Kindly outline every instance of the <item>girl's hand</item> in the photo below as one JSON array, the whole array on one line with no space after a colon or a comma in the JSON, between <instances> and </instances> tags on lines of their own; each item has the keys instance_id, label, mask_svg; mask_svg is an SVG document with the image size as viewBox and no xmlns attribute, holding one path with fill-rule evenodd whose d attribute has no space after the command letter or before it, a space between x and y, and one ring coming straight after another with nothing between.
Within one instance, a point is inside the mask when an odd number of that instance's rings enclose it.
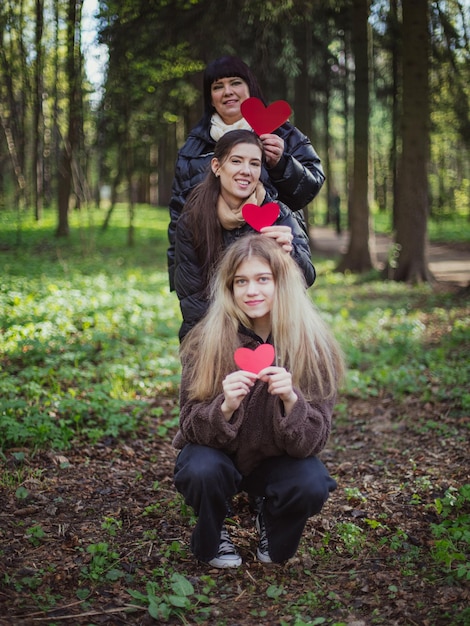
<instances>
[{"instance_id":1,"label":"girl's hand","mask_svg":"<svg viewBox=\"0 0 470 626\"><path fill-rule=\"evenodd\" d=\"M276 134L264 134L260 136L260 138L263 145L266 164L268 168L272 168L278 164L284 152L285 144L284 140Z\"/></svg>"},{"instance_id":2,"label":"girl's hand","mask_svg":"<svg viewBox=\"0 0 470 626\"><path fill-rule=\"evenodd\" d=\"M292 244L293 238L292 230L290 226L273 225L261 228L260 231L263 235L273 238L282 248L286 253L290 254L293 248Z\"/></svg>"},{"instance_id":3,"label":"girl's hand","mask_svg":"<svg viewBox=\"0 0 470 626\"><path fill-rule=\"evenodd\" d=\"M270 366L259 371L258 378L268 384L268 392L273 395L277 395L283 401L286 414L289 414L298 398L292 386L292 375L285 368L276 366Z\"/></svg>"},{"instance_id":4,"label":"girl's hand","mask_svg":"<svg viewBox=\"0 0 470 626\"><path fill-rule=\"evenodd\" d=\"M226 376L222 383L223 387L223 391L225 398L221 406L221 409L227 421L232 417L233 413L237 410L245 396L249 393L257 378L257 375L251 372L242 370L238 370Z\"/></svg>"}]
</instances>

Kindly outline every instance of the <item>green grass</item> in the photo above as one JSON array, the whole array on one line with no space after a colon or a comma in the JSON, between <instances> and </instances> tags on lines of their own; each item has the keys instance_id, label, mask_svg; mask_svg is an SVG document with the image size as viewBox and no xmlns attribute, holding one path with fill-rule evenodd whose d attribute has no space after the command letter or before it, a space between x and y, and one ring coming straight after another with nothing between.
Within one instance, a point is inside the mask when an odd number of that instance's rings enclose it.
<instances>
[{"instance_id":1,"label":"green grass","mask_svg":"<svg viewBox=\"0 0 470 626\"><path fill-rule=\"evenodd\" d=\"M54 238L55 214L49 211L39 224L23 216L20 236L14 214L1 215L0 256L3 268L0 292L0 450L20 446L65 448L78 440L98 441L102 436L130 432L151 412L150 399L177 393L179 379L178 332L180 316L176 295L169 292L166 268L167 210L137 206L134 247L127 247L127 215L124 207L118 206L107 232L101 233L102 211L72 212L70 239ZM348 362L348 376L344 392L351 396L366 398L388 394L399 400L412 393L423 401L445 399L457 415L470 409L468 346L470 339L469 309L454 295L433 290L427 285L416 287L378 280L375 274L364 276L334 274L332 261L317 262L319 278L310 292L343 346Z\"/></svg>"},{"instance_id":2,"label":"green grass","mask_svg":"<svg viewBox=\"0 0 470 626\"><path fill-rule=\"evenodd\" d=\"M456 213L439 215L428 221L428 237L431 242L437 242L458 243L463 242L468 243L470 239L470 216L466 215L462 212ZM390 234L392 226L391 213L376 210L373 214L373 225L376 232L383 234Z\"/></svg>"},{"instance_id":3,"label":"green grass","mask_svg":"<svg viewBox=\"0 0 470 626\"><path fill-rule=\"evenodd\" d=\"M0 291L0 416L0 449L14 445L68 447L76 437L95 441L101 437L133 430L137 422L149 412L148 399L156 394L176 394L179 377L178 344L177 335L180 319L177 297L169 293L165 259L166 247L166 217L163 211L145 209L137 212L135 247L126 246L125 210L120 209L108 233L101 233L94 224L82 225L80 215L72 215L72 233L69 240L56 240L53 235L54 215L49 214L41 224L29 223L22 232L21 244L17 246L15 223L3 223L1 246L4 271Z\"/></svg>"}]
</instances>

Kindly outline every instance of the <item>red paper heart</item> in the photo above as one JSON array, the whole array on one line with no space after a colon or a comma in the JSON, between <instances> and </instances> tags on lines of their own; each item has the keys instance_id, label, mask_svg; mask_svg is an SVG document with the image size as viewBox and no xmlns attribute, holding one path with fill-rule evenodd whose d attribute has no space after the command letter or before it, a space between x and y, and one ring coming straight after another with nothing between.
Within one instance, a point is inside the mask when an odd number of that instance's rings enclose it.
<instances>
[{"instance_id":1,"label":"red paper heart","mask_svg":"<svg viewBox=\"0 0 470 626\"><path fill-rule=\"evenodd\" d=\"M280 211L280 205L274 202L270 202L260 206L248 203L242 207L242 215L246 222L256 230L259 231L266 226L271 226L278 218Z\"/></svg>"},{"instance_id":2,"label":"red paper heart","mask_svg":"<svg viewBox=\"0 0 470 626\"><path fill-rule=\"evenodd\" d=\"M273 363L275 354L274 347L270 344L262 344L254 350L242 347L237 349L234 354L234 358L235 362L240 369L258 374L263 369Z\"/></svg>"},{"instance_id":3,"label":"red paper heart","mask_svg":"<svg viewBox=\"0 0 470 626\"><path fill-rule=\"evenodd\" d=\"M271 133L287 121L292 112L290 105L285 100L279 100L272 103L266 107L260 99L255 97L251 97L242 102L241 107L241 112L243 116L258 136L264 134Z\"/></svg>"}]
</instances>

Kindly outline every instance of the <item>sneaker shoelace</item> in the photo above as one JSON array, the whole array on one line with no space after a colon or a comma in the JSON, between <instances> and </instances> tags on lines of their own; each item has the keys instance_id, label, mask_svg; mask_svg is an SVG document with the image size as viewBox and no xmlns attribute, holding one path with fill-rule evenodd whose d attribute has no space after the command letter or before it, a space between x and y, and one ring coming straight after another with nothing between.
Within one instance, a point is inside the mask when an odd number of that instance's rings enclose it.
<instances>
[{"instance_id":1,"label":"sneaker shoelace","mask_svg":"<svg viewBox=\"0 0 470 626\"><path fill-rule=\"evenodd\" d=\"M218 556L226 555L231 554L236 554L236 550L227 530L224 527L221 532L221 536L218 551Z\"/></svg>"},{"instance_id":2,"label":"sneaker shoelace","mask_svg":"<svg viewBox=\"0 0 470 626\"><path fill-rule=\"evenodd\" d=\"M258 520L259 534L260 535L259 542L259 547L260 551L266 554L269 554L268 545L268 540L266 530L262 513L260 512L258 516Z\"/></svg>"}]
</instances>

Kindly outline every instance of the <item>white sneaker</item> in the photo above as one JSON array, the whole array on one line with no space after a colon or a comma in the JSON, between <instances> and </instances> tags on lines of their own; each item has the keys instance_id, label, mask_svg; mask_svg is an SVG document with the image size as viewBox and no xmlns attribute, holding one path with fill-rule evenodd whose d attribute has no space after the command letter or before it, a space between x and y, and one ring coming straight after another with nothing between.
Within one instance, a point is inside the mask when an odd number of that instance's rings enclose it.
<instances>
[{"instance_id":1,"label":"white sneaker","mask_svg":"<svg viewBox=\"0 0 470 626\"><path fill-rule=\"evenodd\" d=\"M267 564L273 562L269 554L268 544L268 540L262 512L260 511L256 518L256 527L260 537L259 542L257 549L257 557L260 562Z\"/></svg>"},{"instance_id":2,"label":"white sneaker","mask_svg":"<svg viewBox=\"0 0 470 626\"><path fill-rule=\"evenodd\" d=\"M242 564L242 560L235 547L231 539L225 525L222 529L218 551L217 555L207 563L210 565L217 568L234 568L238 567Z\"/></svg>"}]
</instances>

